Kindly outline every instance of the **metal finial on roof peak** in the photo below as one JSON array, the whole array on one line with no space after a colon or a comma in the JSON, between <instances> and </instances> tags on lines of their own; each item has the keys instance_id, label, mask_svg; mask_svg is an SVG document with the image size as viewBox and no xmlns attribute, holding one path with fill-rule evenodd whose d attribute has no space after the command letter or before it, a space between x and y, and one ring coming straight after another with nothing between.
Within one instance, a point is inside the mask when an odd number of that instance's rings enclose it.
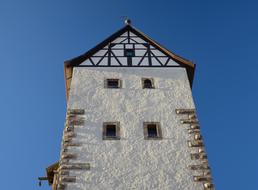
<instances>
[{"instance_id":1,"label":"metal finial on roof peak","mask_svg":"<svg viewBox=\"0 0 258 190\"><path fill-rule=\"evenodd\" d=\"M126 18L124 22L126 25L131 25L131 20L128 18Z\"/></svg>"},{"instance_id":2,"label":"metal finial on roof peak","mask_svg":"<svg viewBox=\"0 0 258 190\"><path fill-rule=\"evenodd\" d=\"M129 16L121 16L122 17L120 18L124 20L124 24L127 25L131 25L131 20L127 17Z\"/></svg>"}]
</instances>

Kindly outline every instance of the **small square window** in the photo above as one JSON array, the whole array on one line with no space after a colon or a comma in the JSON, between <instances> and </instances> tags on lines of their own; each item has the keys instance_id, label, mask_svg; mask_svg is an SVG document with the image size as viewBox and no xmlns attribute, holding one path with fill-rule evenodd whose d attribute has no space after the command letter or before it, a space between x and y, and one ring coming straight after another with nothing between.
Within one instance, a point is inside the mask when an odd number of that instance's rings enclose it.
<instances>
[{"instance_id":1,"label":"small square window","mask_svg":"<svg viewBox=\"0 0 258 190\"><path fill-rule=\"evenodd\" d=\"M103 125L103 140L119 140L120 138L120 129L119 122L105 122Z\"/></svg>"},{"instance_id":2,"label":"small square window","mask_svg":"<svg viewBox=\"0 0 258 190\"><path fill-rule=\"evenodd\" d=\"M154 138L158 136L158 133L157 128L155 124L149 124L147 127L147 133L149 138L153 137Z\"/></svg>"},{"instance_id":3,"label":"small square window","mask_svg":"<svg viewBox=\"0 0 258 190\"><path fill-rule=\"evenodd\" d=\"M106 128L106 136L109 137L116 137L116 125L114 125L110 124L112 125L107 125Z\"/></svg>"},{"instance_id":4,"label":"small square window","mask_svg":"<svg viewBox=\"0 0 258 190\"><path fill-rule=\"evenodd\" d=\"M126 57L134 57L135 56L135 52L134 49L125 49L124 53Z\"/></svg>"},{"instance_id":5,"label":"small square window","mask_svg":"<svg viewBox=\"0 0 258 190\"><path fill-rule=\"evenodd\" d=\"M161 131L160 124L156 122L144 122L144 138L147 139L161 139L162 137Z\"/></svg>"},{"instance_id":6,"label":"small square window","mask_svg":"<svg viewBox=\"0 0 258 190\"><path fill-rule=\"evenodd\" d=\"M155 88L154 85L154 80L151 78L144 78L143 77L142 82L143 89L151 89Z\"/></svg>"},{"instance_id":7,"label":"small square window","mask_svg":"<svg viewBox=\"0 0 258 190\"><path fill-rule=\"evenodd\" d=\"M105 87L108 88L121 88L121 80L119 79L106 79L105 82Z\"/></svg>"}]
</instances>

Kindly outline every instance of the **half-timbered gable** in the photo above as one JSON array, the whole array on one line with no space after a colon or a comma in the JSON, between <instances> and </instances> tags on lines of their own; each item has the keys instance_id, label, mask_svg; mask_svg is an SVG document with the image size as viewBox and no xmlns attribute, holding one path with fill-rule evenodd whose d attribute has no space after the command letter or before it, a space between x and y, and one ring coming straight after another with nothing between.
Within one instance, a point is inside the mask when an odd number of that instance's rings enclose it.
<instances>
[{"instance_id":1,"label":"half-timbered gable","mask_svg":"<svg viewBox=\"0 0 258 190\"><path fill-rule=\"evenodd\" d=\"M67 98L69 93L73 67L182 67L186 69L190 85L191 87L193 81L195 66L192 62L185 59L173 53L162 46L138 30L133 27L129 24L128 24L122 28L92 49L81 55L65 62L65 68L66 88Z\"/></svg>"},{"instance_id":2,"label":"half-timbered gable","mask_svg":"<svg viewBox=\"0 0 258 190\"><path fill-rule=\"evenodd\" d=\"M167 55L147 41L140 37L136 34L130 31L127 31L112 41L80 64L82 66L141 66L181 66L169 56Z\"/></svg>"}]
</instances>

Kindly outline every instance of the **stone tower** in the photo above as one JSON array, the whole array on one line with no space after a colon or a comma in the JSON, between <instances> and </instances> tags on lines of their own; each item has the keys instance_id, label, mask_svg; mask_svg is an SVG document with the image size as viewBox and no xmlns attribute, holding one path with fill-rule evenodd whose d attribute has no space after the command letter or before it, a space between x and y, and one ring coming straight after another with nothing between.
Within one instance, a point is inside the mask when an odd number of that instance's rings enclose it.
<instances>
[{"instance_id":1,"label":"stone tower","mask_svg":"<svg viewBox=\"0 0 258 190\"><path fill-rule=\"evenodd\" d=\"M195 65L191 62L171 52L135 28L127 21L124 27L84 54L65 62L65 70L67 105L67 113L59 161L47 168L47 178L53 189L63 190L202 190L214 190L213 184L198 120L197 118L191 90L194 75Z\"/></svg>"}]
</instances>

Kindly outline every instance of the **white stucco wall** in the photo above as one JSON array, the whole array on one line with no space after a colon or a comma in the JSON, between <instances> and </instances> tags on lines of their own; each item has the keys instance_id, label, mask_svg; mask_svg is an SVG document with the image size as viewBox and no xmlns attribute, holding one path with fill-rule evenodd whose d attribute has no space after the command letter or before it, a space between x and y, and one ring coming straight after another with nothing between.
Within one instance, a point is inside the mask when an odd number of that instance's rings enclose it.
<instances>
[{"instance_id":1,"label":"white stucco wall","mask_svg":"<svg viewBox=\"0 0 258 190\"><path fill-rule=\"evenodd\" d=\"M85 109L85 125L80 127L75 127L75 132L77 135L74 141L83 143L82 147L71 147L69 151L80 154L74 162L90 163L91 167L90 171L74 171L70 172L70 176L77 176L77 183L67 185L69 190L132 190L195 190L202 189L202 184L193 181L193 173L186 166L196 163L190 159L190 149L187 144L189 137L187 130L180 122L179 116L175 114L175 109L180 108L194 108L191 91L185 69L177 67L171 68L91 68L80 67L73 70L73 76L68 104L68 108L76 108ZM103 122L108 122L110 121L119 121L121 128L121 140L102 140L102 130ZM160 122L163 136L163 140L144 140L143 127L143 122L149 121ZM120 78L122 81L122 89L108 89L104 88L104 78ZM154 78L156 89L142 89L141 77L149 77Z\"/></svg>"}]
</instances>

